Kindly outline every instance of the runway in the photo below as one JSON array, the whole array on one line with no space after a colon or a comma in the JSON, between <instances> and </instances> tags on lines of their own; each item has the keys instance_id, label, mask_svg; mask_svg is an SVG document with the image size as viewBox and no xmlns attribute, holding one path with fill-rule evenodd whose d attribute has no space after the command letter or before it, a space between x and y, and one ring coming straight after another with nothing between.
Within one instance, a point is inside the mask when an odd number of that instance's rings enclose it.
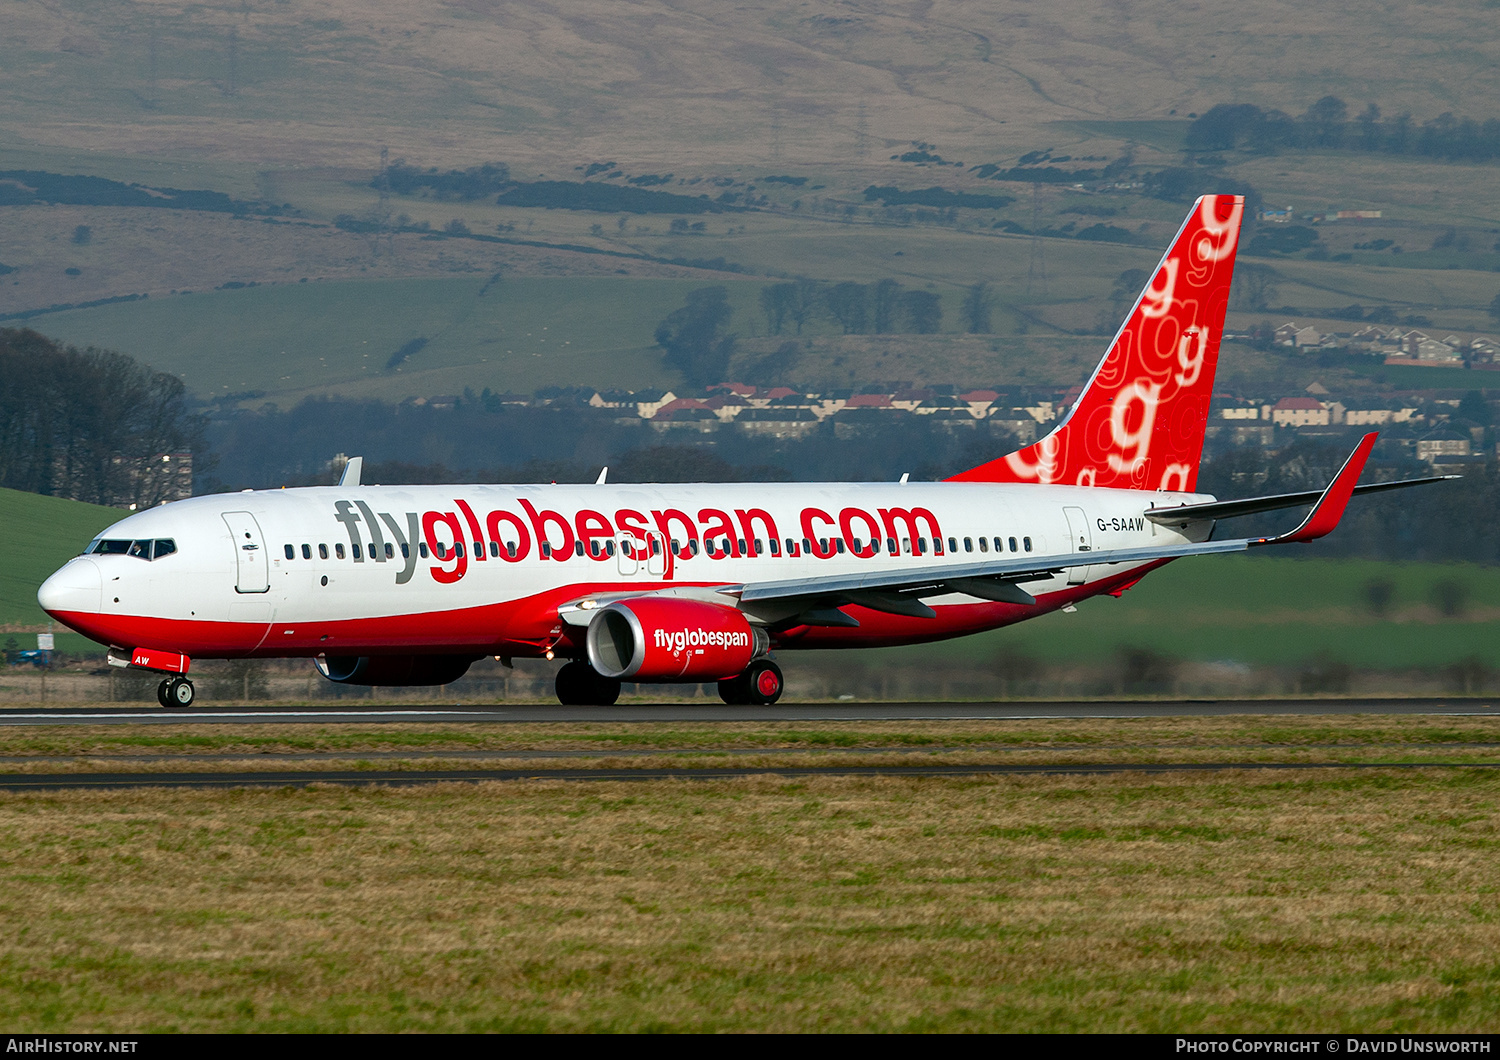
<instances>
[{"instance_id":1,"label":"runway","mask_svg":"<svg viewBox=\"0 0 1500 1060\"><path fill-rule=\"evenodd\" d=\"M411 787L448 783L567 781L610 781L717 780L767 776L794 779L818 777L974 777L1004 775L1075 775L1200 773L1241 770L1498 769L1500 762L1468 763L1401 762L1397 763L1290 763L1230 762L1226 763L963 765L925 765L705 768L468 770L392 771L348 770L227 772L79 773L0 775L0 792L169 788L213 789L257 787L306 787L314 785Z\"/></svg>"},{"instance_id":2,"label":"runway","mask_svg":"<svg viewBox=\"0 0 1500 1060\"><path fill-rule=\"evenodd\" d=\"M768 707L730 706L709 701L619 705L610 707L572 707L553 704L504 704L366 708L348 707L276 706L257 707L229 706L171 710L141 706L27 707L0 709L0 726L53 725L333 724L454 723L676 723L775 722L954 721L1192 717L1244 715L1353 715L1357 714L1487 716L1500 715L1500 697L1457 697L1422 698L1157 700L1149 701L1076 701L783 703Z\"/></svg>"}]
</instances>

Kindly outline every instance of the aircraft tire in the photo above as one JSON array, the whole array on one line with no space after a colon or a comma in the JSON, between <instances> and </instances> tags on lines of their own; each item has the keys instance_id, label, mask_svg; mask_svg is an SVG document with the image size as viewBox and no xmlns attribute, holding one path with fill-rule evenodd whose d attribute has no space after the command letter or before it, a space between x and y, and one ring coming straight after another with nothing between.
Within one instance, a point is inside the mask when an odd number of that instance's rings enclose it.
<instances>
[{"instance_id":1,"label":"aircraft tire","mask_svg":"<svg viewBox=\"0 0 1500 1060\"><path fill-rule=\"evenodd\" d=\"M163 678L159 684L157 690L157 696L159 704L164 708L169 709L174 705L169 697L169 690L172 680L171 678Z\"/></svg>"},{"instance_id":2,"label":"aircraft tire","mask_svg":"<svg viewBox=\"0 0 1500 1060\"><path fill-rule=\"evenodd\" d=\"M185 708L191 706L195 697L195 690L191 681L184 678L175 678L168 681L167 695L169 708Z\"/></svg>"},{"instance_id":3,"label":"aircraft tire","mask_svg":"<svg viewBox=\"0 0 1500 1060\"><path fill-rule=\"evenodd\" d=\"M746 692L746 703L756 705L773 705L780 699L784 688L784 680L782 672L778 665L769 659L761 659L753 662L742 677L745 682Z\"/></svg>"},{"instance_id":4,"label":"aircraft tire","mask_svg":"<svg viewBox=\"0 0 1500 1060\"><path fill-rule=\"evenodd\" d=\"M572 661L560 668L556 676L555 691L559 702L564 705L612 705L617 701L621 686L619 681L603 677L582 661Z\"/></svg>"},{"instance_id":5,"label":"aircraft tire","mask_svg":"<svg viewBox=\"0 0 1500 1060\"><path fill-rule=\"evenodd\" d=\"M717 690L722 701L729 705L747 705L751 702L750 698L750 687L746 674L741 674L734 677L721 680L717 682Z\"/></svg>"}]
</instances>

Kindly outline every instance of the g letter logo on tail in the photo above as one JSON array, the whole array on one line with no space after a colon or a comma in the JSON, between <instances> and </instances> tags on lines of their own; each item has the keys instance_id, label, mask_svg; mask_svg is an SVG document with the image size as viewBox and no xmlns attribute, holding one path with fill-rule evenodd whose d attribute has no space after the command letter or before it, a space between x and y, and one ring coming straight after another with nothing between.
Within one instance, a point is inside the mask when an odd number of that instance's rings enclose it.
<instances>
[{"instance_id":1,"label":"g letter logo on tail","mask_svg":"<svg viewBox=\"0 0 1500 1060\"><path fill-rule=\"evenodd\" d=\"M1074 482L1109 488L1151 489L1159 482L1187 492L1195 488L1244 205L1238 196L1205 196L1195 204L1082 394L1052 433L1024 449L952 477L949 481Z\"/></svg>"}]
</instances>

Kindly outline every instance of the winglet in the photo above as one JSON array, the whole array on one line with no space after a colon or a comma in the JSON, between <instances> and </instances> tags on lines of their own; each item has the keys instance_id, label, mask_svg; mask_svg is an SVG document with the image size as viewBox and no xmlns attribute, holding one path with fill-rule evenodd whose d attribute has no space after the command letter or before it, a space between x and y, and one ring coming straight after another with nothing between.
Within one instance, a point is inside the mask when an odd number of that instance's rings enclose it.
<instances>
[{"instance_id":1,"label":"winglet","mask_svg":"<svg viewBox=\"0 0 1500 1060\"><path fill-rule=\"evenodd\" d=\"M344 487L361 485L362 457L356 456L349 459L343 470L339 485Z\"/></svg>"},{"instance_id":2,"label":"winglet","mask_svg":"<svg viewBox=\"0 0 1500 1060\"><path fill-rule=\"evenodd\" d=\"M1339 524L1379 433L1371 432L1364 437L1303 521L1294 531L1272 538L1251 539L1251 545L1261 545L1311 541L1330 533Z\"/></svg>"}]
</instances>

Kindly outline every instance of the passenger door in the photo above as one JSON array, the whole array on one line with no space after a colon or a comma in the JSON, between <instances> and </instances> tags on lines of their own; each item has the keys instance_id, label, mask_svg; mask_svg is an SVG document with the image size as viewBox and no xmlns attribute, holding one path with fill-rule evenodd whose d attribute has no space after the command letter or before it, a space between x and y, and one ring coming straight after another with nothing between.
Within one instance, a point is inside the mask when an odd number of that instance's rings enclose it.
<instances>
[{"instance_id":1,"label":"passenger door","mask_svg":"<svg viewBox=\"0 0 1500 1060\"><path fill-rule=\"evenodd\" d=\"M269 564L263 538L258 524L250 512L229 512L222 515L230 531L235 548L237 568L236 592L243 594L267 593L269 589Z\"/></svg>"}]
</instances>

